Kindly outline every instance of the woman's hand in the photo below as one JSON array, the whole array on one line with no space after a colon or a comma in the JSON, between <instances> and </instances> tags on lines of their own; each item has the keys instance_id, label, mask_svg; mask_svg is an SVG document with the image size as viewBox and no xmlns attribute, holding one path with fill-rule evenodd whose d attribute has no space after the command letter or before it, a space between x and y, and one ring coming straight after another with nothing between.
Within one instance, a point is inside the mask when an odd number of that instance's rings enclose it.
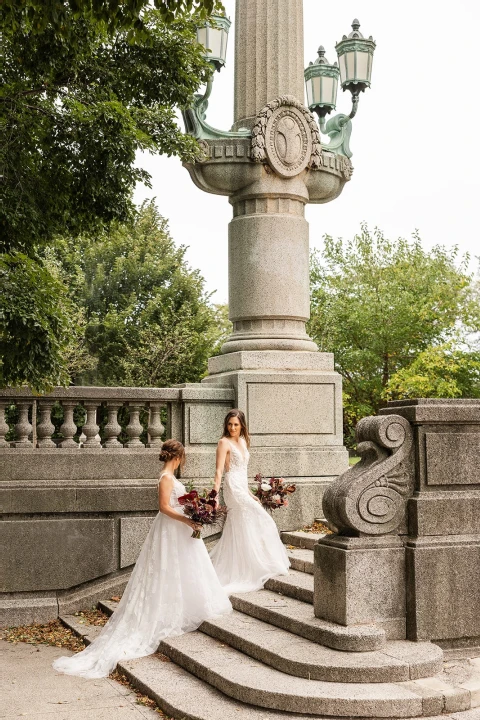
<instances>
[{"instance_id":1,"label":"woman's hand","mask_svg":"<svg viewBox=\"0 0 480 720\"><path fill-rule=\"evenodd\" d=\"M189 518L187 518L186 521L186 523L192 530L197 531L201 530L202 529L202 525L200 523L196 523L196 522Z\"/></svg>"}]
</instances>

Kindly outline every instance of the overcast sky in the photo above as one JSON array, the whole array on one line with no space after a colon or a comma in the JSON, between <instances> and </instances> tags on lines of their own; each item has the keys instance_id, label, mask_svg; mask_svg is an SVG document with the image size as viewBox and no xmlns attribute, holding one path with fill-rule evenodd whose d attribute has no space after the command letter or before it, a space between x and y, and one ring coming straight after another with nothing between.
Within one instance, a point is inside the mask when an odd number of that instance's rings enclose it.
<instances>
[{"instance_id":1,"label":"overcast sky","mask_svg":"<svg viewBox=\"0 0 480 720\"><path fill-rule=\"evenodd\" d=\"M479 58L480 2L476 0L404 0L400 4L378 0L344 0L340 3L321 0L304 0L305 48L305 66L315 59L318 46L324 44L329 62L336 60L335 43L350 32L352 19L358 16L364 36L372 35L377 44L374 60L371 89L362 94L358 114L354 120L351 144L355 173L339 198L327 205L307 205L311 247L321 247L323 234L349 238L357 232L362 221L381 228L388 237L409 237L417 228L425 246L458 244L462 252L480 256L479 208L480 128L478 76ZM227 301L227 225L231 218L231 208L227 198L204 193L195 186L178 159L147 155L139 158L139 164L152 173L153 190L138 186L136 202L155 195L160 212L168 219L175 243L189 245L187 257L192 266L200 269L217 303ZM230 129L233 119L233 87L234 31L230 31L227 66L216 76L206 121L218 129ZM337 112L350 112L350 95L339 90ZM224 0L227 13L234 20L234 0Z\"/></svg>"}]
</instances>

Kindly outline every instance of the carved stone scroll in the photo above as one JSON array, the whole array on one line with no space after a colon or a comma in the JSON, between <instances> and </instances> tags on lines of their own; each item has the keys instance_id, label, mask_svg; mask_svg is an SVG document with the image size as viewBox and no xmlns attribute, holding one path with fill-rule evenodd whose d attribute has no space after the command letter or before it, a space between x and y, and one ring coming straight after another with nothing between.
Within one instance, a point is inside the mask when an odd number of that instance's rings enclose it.
<instances>
[{"instance_id":1,"label":"carved stone scroll","mask_svg":"<svg viewBox=\"0 0 480 720\"><path fill-rule=\"evenodd\" d=\"M357 448L362 460L342 475L326 490L323 500L323 509L326 517L336 528L340 534L357 536L366 535L378 536L392 533L398 528L405 516L406 502L413 491L413 461L412 457L413 435L410 423L397 414L381 417L368 417L361 420L356 428Z\"/></svg>"}]
</instances>

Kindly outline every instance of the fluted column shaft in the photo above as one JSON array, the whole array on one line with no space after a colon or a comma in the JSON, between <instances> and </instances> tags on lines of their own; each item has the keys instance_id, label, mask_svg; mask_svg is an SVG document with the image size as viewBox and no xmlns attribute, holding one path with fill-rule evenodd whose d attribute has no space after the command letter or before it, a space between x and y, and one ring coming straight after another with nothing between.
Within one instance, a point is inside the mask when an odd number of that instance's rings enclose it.
<instances>
[{"instance_id":1,"label":"fluted column shaft","mask_svg":"<svg viewBox=\"0 0 480 720\"><path fill-rule=\"evenodd\" d=\"M235 84L234 127L251 124L255 116L269 101L286 94L293 95L303 103L304 97L303 62L304 58L303 33L303 0L236 0L235 39Z\"/></svg>"}]
</instances>

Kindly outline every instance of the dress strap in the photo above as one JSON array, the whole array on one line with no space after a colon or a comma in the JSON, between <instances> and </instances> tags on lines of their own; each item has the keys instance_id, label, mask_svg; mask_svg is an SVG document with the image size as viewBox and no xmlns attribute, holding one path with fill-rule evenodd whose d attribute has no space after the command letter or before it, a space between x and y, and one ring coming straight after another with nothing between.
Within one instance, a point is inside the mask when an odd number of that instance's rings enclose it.
<instances>
[{"instance_id":1,"label":"dress strap","mask_svg":"<svg viewBox=\"0 0 480 720\"><path fill-rule=\"evenodd\" d=\"M171 477L175 482L176 477L172 474L174 473L164 472L162 472L159 478L158 484L161 481L162 477L167 476Z\"/></svg>"}]
</instances>

